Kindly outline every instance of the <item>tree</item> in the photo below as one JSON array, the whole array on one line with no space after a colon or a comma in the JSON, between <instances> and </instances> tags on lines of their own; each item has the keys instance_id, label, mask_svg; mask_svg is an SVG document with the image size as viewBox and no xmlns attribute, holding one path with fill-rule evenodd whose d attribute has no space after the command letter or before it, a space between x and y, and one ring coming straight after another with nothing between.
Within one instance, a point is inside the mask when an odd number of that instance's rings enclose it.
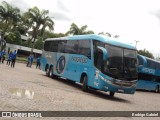
<instances>
[{"instance_id":1,"label":"tree","mask_svg":"<svg viewBox=\"0 0 160 120\"><path fill-rule=\"evenodd\" d=\"M10 32L8 36L6 38L6 42L9 43L13 44L22 45L22 42L20 32L16 31L12 32Z\"/></svg>"},{"instance_id":2,"label":"tree","mask_svg":"<svg viewBox=\"0 0 160 120\"><path fill-rule=\"evenodd\" d=\"M29 8L28 12L27 12L23 15L27 17L25 18L27 18L30 25L31 25L32 31L32 36L31 34L32 38L31 39L33 43L32 46L31 52L33 52L34 47L36 39L38 38L38 34L41 29L41 34L40 34L43 38L43 34L46 28L47 28L48 26L49 30L53 30L54 23L50 17L48 16L49 12L48 10L44 10L40 11L37 7L34 7L30 9Z\"/></svg>"},{"instance_id":3,"label":"tree","mask_svg":"<svg viewBox=\"0 0 160 120\"><path fill-rule=\"evenodd\" d=\"M43 44L43 38L41 36L35 43L35 48L41 50L43 49L44 42Z\"/></svg>"},{"instance_id":4,"label":"tree","mask_svg":"<svg viewBox=\"0 0 160 120\"><path fill-rule=\"evenodd\" d=\"M138 50L138 54L148 57L154 59L154 58L153 54L148 51L149 50L143 49L145 50Z\"/></svg>"},{"instance_id":5,"label":"tree","mask_svg":"<svg viewBox=\"0 0 160 120\"><path fill-rule=\"evenodd\" d=\"M17 25L14 29L14 30L19 31L21 35L25 35L26 36L29 30L30 28L31 30L32 25L29 21L26 15L24 13L21 17L21 19L17 24Z\"/></svg>"},{"instance_id":6,"label":"tree","mask_svg":"<svg viewBox=\"0 0 160 120\"><path fill-rule=\"evenodd\" d=\"M114 35L114 38L119 38L119 35Z\"/></svg>"},{"instance_id":7,"label":"tree","mask_svg":"<svg viewBox=\"0 0 160 120\"><path fill-rule=\"evenodd\" d=\"M75 23L72 23L70 29L66 34L78 35L89 34L94 34L94 32L90 30L86 31L86 30L88 26L86 25L83 26L79 28Z\"/></svg>"},{"instance_id":8,"label":"tree","mask_svg":"<svg viewBox=\"0 0 160 120\"><path fill-rule=\"evenodd\" d=\"M105 32L100 32L99 35L104 35L109 37L113 37L112 36L109 32L103 33ZM114 35L113 38L118 38L120 36L118 35Z\"/></svg>"},{"instance_id":9,"label":"tree","mask_svg":"<svg viewBox=\"0 0 160 120\"><path fill-rule=\"evenodd\" d=\"M98 34L101 35L105 35L109 37L111 37L111 34L109 32L103 33L105 32L102 32Z\"/></svg>"},{"instance_id":10,"label":"tree","mask_svg":"<svg viewBox=\"0 0 160 120\"><path fill-rule=\"evenodd\" d=\"M14 27L20 19L21 18L20 11L17 7L13 7L5 1L3 1L1 6L0 4L0 26L1 34L1 38L4 39L5 33L9 31L9 29L13 29Z\"/></svg>"},{"instance_id":11,"label":"tree","mask_svg":"<svg viewBox=\"0 0 160 120\"><path fill-rule=\"evenodd\" d=\"M43 39L45 40L47 38L52 38L65 37L67 35L63 33L54 33L47 31L45 31L43 35Z\"/></svg>"}]
</instances>

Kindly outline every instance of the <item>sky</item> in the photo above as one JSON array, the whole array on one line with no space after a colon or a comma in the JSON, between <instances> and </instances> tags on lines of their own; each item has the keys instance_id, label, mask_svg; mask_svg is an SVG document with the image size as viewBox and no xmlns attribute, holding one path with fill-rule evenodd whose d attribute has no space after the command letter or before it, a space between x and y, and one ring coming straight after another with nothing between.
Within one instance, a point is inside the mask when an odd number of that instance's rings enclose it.
<instances>
[{"instance_id":1,"label":"sky","mask_svg":"<svg viewBox=\"0 0 160 120\"><path fill-rule=\"evenodd\" d=\"M54 29L55 34L60 32L65 33L70 29L70 25L73 23L77 24L80 27L84 25L88 26L88 30L93 30L97 34L101 32L108 32L113 35L119 35L118 40L129 44L136 45L136 41L138 41L137 46L138 50L142 49L146 49L150 51L156 57L160 57L160 4L160 0L4 0L12 5L19 7L22 12L26 12L30 8L37 6L40 10L44 9L50 11L50 17L52 17L55 24ZM0 0L0 4L3 0Z\"/></svg>"}]
</instances>

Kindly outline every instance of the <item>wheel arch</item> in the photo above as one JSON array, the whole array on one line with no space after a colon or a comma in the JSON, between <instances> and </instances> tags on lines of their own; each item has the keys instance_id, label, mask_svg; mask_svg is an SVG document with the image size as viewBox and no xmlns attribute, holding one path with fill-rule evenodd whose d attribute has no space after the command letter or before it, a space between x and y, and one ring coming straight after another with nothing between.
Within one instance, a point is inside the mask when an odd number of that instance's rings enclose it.
<instances>
[{"instance_id":1,"label":"wheel arch","mask_svg":"<svg viewBox=\"0 0 160 120\"><path fill-rule=\"evenodd\" d=\"M88 74L86 72L82 72L80 79L80 83L83 83L83 79L81 79L85 76L87 76L88 79Z\"/></svg>"},{"instance_id":2,"label":"wheel arch","mask_svg":"<svg viewBox=\"0 0 160 120\"><path fill-rule=\"evenodd\" d=\"M49 67L49 64L46 64L45 69L46 72Z\"/></svg>"}]
</instances>

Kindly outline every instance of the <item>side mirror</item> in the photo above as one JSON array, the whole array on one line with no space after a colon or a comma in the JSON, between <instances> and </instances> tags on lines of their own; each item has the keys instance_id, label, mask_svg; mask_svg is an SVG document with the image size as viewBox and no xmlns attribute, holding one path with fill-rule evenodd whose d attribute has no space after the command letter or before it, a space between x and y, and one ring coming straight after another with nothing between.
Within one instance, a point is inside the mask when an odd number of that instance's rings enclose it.
<instances>
[{"instance_id":1,"label":"side mirror","mask_svg":"<svg viewBox=\"0 0 160 120\"><path fill-rule=\"evenodd\" d=\"M106 61L108 56L107 50L103 47L99 46L97 46L99 52L100 50L103 54L103 61Z\"/></svg>"}]
</instances>

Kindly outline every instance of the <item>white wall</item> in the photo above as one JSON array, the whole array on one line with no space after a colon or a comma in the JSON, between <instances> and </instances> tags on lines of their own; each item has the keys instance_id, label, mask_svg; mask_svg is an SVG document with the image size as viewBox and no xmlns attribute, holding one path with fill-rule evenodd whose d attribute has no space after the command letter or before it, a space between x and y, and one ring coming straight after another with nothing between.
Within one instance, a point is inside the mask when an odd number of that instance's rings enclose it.
<instances>
[{"instance_id":1,"label":"white wall","mask_svg":"<svg viewBox=\"0 0 160 120\"><path fill-rule=\"evenodd\" d=\"M18 51L18 49L30 52L31 50L31 48L18 45L11 44L7 43L6 46L6 52L8 52L8 48L10 48L10 51L14 51L14 50ZM33 52L35 53L42 54L42 50L34 49Z\"/></svg>"}]
</instances>

